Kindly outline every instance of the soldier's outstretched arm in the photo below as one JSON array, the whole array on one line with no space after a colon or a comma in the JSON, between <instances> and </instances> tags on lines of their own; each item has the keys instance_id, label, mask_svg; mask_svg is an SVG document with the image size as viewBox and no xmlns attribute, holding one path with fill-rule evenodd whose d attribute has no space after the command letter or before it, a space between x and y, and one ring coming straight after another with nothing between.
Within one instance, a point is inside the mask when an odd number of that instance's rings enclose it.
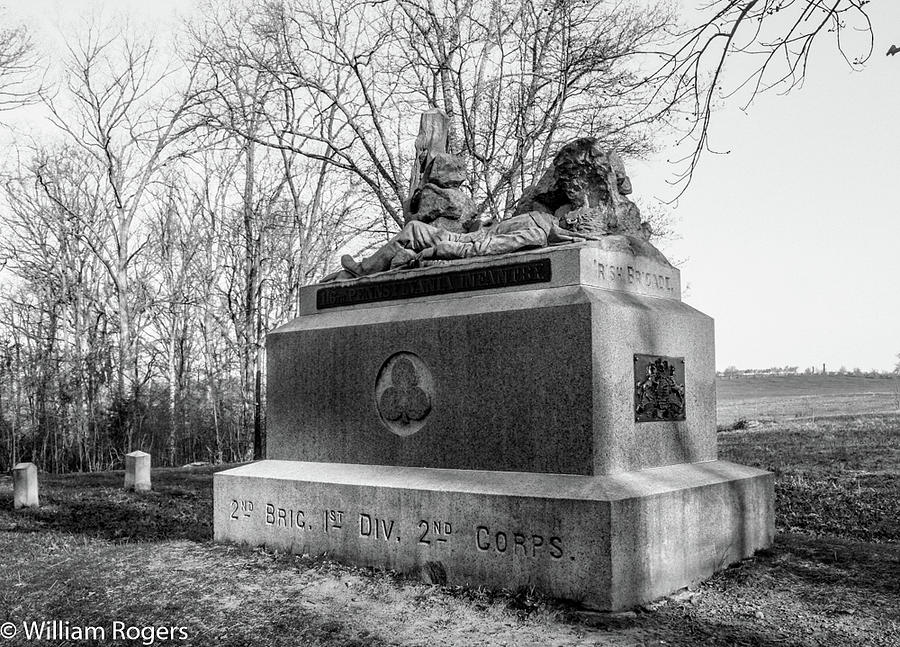
<instances>
[{"instance_id":1,"label":"soldier's outstretched arm","mask_svg":"<svg viewBox=\"0 0 900 647\"><path fill-rule=\"evenodd\" d=\"M600 236L565 229L556 224L553 224L548 234L548 245L577 242L584 240L601 240Z\"/></svg>"},{"instance_id":2,"label":"soldier's outstretched arm","mask_svg":"<svg viewBox=\"0 0 900 647\"><path fill-rule=\"evenodd\" d=\"M429 248L436 246L438 242L447 238L448 232L440 228L418 221L409 221L394 239L402 246L415 252L420 252Z\"/></svg>"}]
</instances>

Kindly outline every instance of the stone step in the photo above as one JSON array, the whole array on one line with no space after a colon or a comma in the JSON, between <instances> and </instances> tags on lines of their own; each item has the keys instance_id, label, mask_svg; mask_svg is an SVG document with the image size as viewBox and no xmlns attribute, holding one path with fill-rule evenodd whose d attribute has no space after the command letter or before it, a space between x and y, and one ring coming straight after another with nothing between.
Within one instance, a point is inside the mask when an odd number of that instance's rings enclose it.
<instances>
[{"instance_id":1,"label":"stone step","mask_svg":"<svg viewBox=\"0 0 900 647\"><path fill-rule=\"evenodd\" d=\"M342 562L422 575L432 582L511 589L528 587L604 610L624 610L699 582L721 568L771 544L773 533L772 474L723 461L676 465L603 476L504 472L268 460L217 473L214 478L214 521L216 541L234 542L316 556L325 554Z\"/></svg>"}]
</instances>

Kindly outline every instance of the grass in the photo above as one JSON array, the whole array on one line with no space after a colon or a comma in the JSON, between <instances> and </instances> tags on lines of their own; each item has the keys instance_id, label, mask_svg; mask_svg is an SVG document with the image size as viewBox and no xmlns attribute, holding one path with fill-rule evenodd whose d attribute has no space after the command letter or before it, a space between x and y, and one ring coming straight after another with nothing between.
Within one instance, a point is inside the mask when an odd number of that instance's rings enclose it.
<instances>
[{"instance_id":1,"label":"grass","mask_svg":"<svg viewBox=\"0 0 900 647\"><path fill-rule=\"evenodd\" d=\"M774 423L750 430L719 433L720 458L773 471L776 477L776 522L778 531L802 533L818 537L832 537L875 542L899 542L900 536L900 414L837 417L814 421Z\"/></svg>"},{"instance_id":2,"label":"grass","mask_svg":"<svg viewBox=\"0 0 900 647\"><path fill-rule=\"evenodd\" d=\"M720 406L735 401L755 401L781 397L846 395L876 393L897 394L900 390L900 375L871 377L840 375L799 375L791 376L762 375L758 376L743 376L732 378L717 378L717 398Z\"/></svg>"},{"instance_id":3,"label":"grass","mask_svg":"<svg viewBox=\"0 0 900 647\"><path fill-rule=\"evenodd\" d=\"M152 492L140 494L123 490L124 472L119 471L85 474L39 475L41 508L18 514L5 514L12 505L12 495L8 477L6 490L0 489L0 530L14 530L18 532L58 531L113 542L183 540L202 542L212 538L212 473L225 467L196 469L153 469L154 488Z\"/></svg>"},{"instance_id":4,"label":"grass","mask_svg":"<svg viewBox=\"0 0 900 647\"><path fill-rule=\"evenodd\" d=\"M740 420L771 422L790 420L815 419L850 415L900 412L900 376L884 377L869 377L802 375L798 376L761 376L730 378L717 378L716 383L718 405L717 417L720 427L732 427Z\"/></svg>"},{"instance_id":5,"label":"grass","mask_svg":"<svg viewBox=\"0 0 900 647\"><path fill-rule=\"evenodd\" d=\"M154 470L154 492L142 495L121 491L122 472L61 476L41 475L42 509L15 513L11 509L11 485L7 476L0 483L0 622L49 619L110 627L115 620L134 627L184 626L188 639L153 642L158 645L274 646L491 645L762 645L900 645L900 413L765 422L756 428L719 433L720 457L772 470L776 477L776 542L773 548L721 572L695 589L625 614L599 614L525 591L505 592L433 586L383 572L343 566L327 561L211 543L211 468Z\"/></svg>"}]
</instances>

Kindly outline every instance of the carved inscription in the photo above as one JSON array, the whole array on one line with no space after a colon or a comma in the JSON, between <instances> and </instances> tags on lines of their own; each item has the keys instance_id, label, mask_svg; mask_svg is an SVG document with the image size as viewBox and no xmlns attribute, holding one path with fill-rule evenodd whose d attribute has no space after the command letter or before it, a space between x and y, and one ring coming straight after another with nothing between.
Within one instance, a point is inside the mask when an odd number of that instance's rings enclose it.
<instances>
[{"instance_id":1,"label":"carved inscription","mask_svg":"<svg viewBox=\"0 0 900 647\"><path fill-rule=\"evenodd\" d=\"M331 509L324 510L322 515L323 523L323 528L325 532L331 532L341 530L343 526L344 511Z\"/></svg>"},{"instance_id":2,"label":"carved inscription","mask_svg":"<svg viewBox=\"0 0 900 647\"><path fill-rule=\"evenodd\" d=\"M395 534L395 521L390 519L385 519L365 513L359 513L359 533L360 537L364 537L384 540L388 541L394 538L398 543L400 540L399 532Z\"/></svg>"},{"instance_id":3,"label":"carved inscription","mask_svg":"<svg viewBox=\"0 0 900 647\"><path fill-rule=\"evenodd\" d=\"M512 532L505 530L493 530L486 526L477 526L475 536L475 545L477 550L483 553L492 551L499 555L509 554L514 556L520 554L524 557L535 558L546 551L552 559L561 559L563 555L563 543L561 537L553 536L547 538L539 534L516 532Z\"/></svg>"},{"instance_id":4,"label":"carved inscription","mask_svg":"<svg viewBox=\"0 0 900 647\"><path fill-rule=\"evenodd\" d=\"M418 543L427 546L432 544L432 542L440 543L444 543L448 542L452 533L452 523L444 521L434 521L420 520L418 526L420 533Z\"/></svg>"},{"instance_id":5,"label":"carved inscription","mask_svg":"<svg viewBox=\"0 0 900 647\"><path fill-rule=\"evenodd\" d=\"M600 280L615 286L634 286L662 292L670 296L676 296L676 283L673 276L661 273L643 271L631 265L618 265L597 263L597 275Z\"/></svg>"},{"instance_id":6,"label":"carved inscription","mask_svg":"<svg viewBox=\"0 0 900 647\"><path fill-rule=\"evenodd\" d=\"M549 258L496 266L488 266L445 272L431 276L425 275L347 286L333 286L318 288L316 295L316 308L321 309L382 301L515 286L551 281L551 263Z\"/></svg>"},{"instance_id":7,"label":"carved inscription","mask_svg":"<svg viewBox=\"0 0 900 647\"><path fill-rule=\"evenodd\" d=\"M258 506L248 499L235 499L230 502L229 518L233 523L259 517L257 522L281 532L287 532L311 538L317 534L328 542L324 535L346 532L352 533L336 541L343 542L355 535L358 541L375 542L386 546L403 544L403 539L415 549L425 551L459 550L485 556L491 559L560 560L564 558L576 559L565 552L563 537L554 534L525 528L496 528L488 524L476 523L465 526L460 533L458 523L446 518L422 518L404 532L402 521L371 510L356 511L327 508L319 509L293 505L281 505L276 502L267 501Z\"/></svg>"},{"instance_id":8,"label":"carved inscription","mask_svg":"<svg viewBox=\"0 0 900 647\"><path fill-rule=\"evenodd\" d=\"M293 529L303 529L307 527L305 515L304 511L298 509L284 508L278 507L268 502L265 506L265 521L266 525L283 527Z\"/></svg>"},{"instance_id":9,"label":"carved inscription","mask_svg":"<svg viewBox=\"0 0 900 647\"><path fill-rule=\"evenodd\" d=\"M248 500L231 500L231 519L236 520L245 519L250 517L253 510L253 502Z\"/></svg>"}]
</instances>

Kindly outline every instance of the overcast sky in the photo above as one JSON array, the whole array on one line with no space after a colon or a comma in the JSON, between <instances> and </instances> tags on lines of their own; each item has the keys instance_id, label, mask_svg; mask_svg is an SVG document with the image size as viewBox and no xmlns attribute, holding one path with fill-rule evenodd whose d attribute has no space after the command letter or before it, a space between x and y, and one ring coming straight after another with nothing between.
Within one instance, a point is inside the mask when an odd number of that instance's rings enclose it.
<instances>
[{"instance_id":1,"label":"overcast sky","mask_svg":"<svg viewBox=\"0 0 900 647\"><path fill-rule=\"evenodd\" d=\"M689 188L673 208L680 238L665 249L672 258L682 259L682 281L689 288L685 301L716 319L717 367L814 366L891 369L900 350L900 201L900 56L884 56L892 41L900 45L900 1L877 0L869 5L875 29L875 53L863 71L853 72L825 41L814 50L806 84L788 95L769 94L758 99L745 113L736 102L722 106L713 119L711 145L729 154L704 156ZM114 6L158 23L173 20L176 10L196 4L191 0L119 0L115 2L84 2L52 0L4 0L10 12L52 32L55 24L90 6ZM673 154L668 148L652 161L629 163L636 195L672 199L676 193L668 184L673 172L665 160Z\"/></svg>"}]
</instances>

